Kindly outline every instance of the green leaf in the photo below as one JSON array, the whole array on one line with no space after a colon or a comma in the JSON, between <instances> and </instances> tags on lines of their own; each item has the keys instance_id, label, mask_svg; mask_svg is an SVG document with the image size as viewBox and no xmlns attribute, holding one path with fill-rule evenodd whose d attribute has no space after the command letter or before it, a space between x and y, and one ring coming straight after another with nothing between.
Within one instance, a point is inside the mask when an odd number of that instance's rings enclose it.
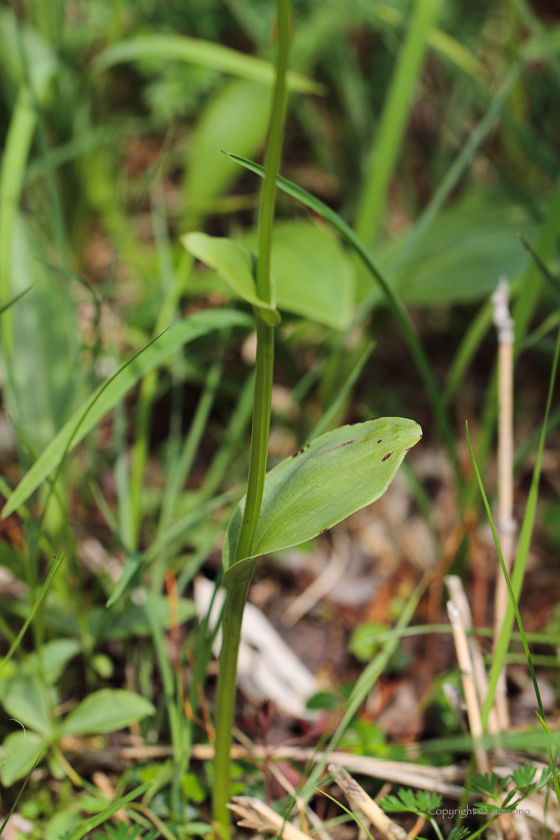
<instances>
[{"instance_id":1,"label":"green leaf","mask_svg":"<svg viewBox=\"0 0 560 840\"><path fill-rule=\"evenodd\" d=\"M394 279L394 284L403 300L410 305L430 306L435 304L466 303L483 298L494 290L498 278L502 275L513 277L525 268L527 259L521 248L516 247L516 235L518 231L530 236L535 236L536 226L526 209L498 193L482 193L476 189L443 213L417 245L410 257L398 271Z\"/></svg>"},{"instance_id":2,"label":"green leaf","mask_svg":"<svg viewBox=\"0 0 560 840\"><path fill-rule=\"evenodd\" d=\"M155 708L149 701L137 694L126 690L103 689L91 694L70 712L60 729L64 735L73 734L96 734L116 731L155 713Z\"/></svg>"},{"instance_id":3,"label":"green leaf","mask_svg":"<svg viewBox=\"0 0 560 840\"><path fill-rule=\"evenodd\" d=\"M306 220L276 222L272 237L271 273L275 282L279 308L313 320L338 330L345 329L349 324L353 313L354 297L354 269L351 261L334 235L323 225L318 225ZM256 233L244 240L249 248L257 247Z\"/></svg>"},{"instance_id":4,"label":"green leaf","mask_svg":"<svg viewBox=\"0 0 560 840\"><path fill-rule=\"evenodd\" d=\"M451 830L447 840L463 840L470 834L469 829L463 826L455 827Z\"/></svg>"},{"instance_id":5,"label":"green leaf","mask_svg":"<svg viewBox=\"0 0 560 840\"><path fill-rule=\"evenodd\" d=\"M119 599L130 583L136 573L140 567L142 560L141 554L136 553L128 558L123 569L120 577L112 593L105 604L107 608L112 607Z\"/></svg>"},{"instance_id":6,"label":"green leaf","mask_svg":"<svg viewBox=\"0 0 560 840\"><path fill-rule=\"evenodd\" d=\"M4 315L2 328L6 327L11 338L5 345L7 374L4 386L4 397L14 425L35 451L43 450L68 419L83 397L85 370L79 361L82 350L78 337L76 307L73 295L68 292L67 280L55 277L49 267L35 257L45 255L46 244L22 214L15 217L12 231L9 267L10 287L9 294L21 296L18 305Z\"/></svg>"},{"instance_id":7,"label":"green leaf","mask_svg":"<svg viewBox=\"0 0 560 840\"><path fill-rule=\"evenodd\" d=\"M2 685L2 704L10 717L27 727L30 727L43 735L50 736L52 729L49 700L45 688L34 675L21 673L7 680Z\"/></svg>"},{"instance_id":8,"label":"green leaf","mask_svg":"<svg viewBox=\"0 0 560 840\"><path fill-rule=\"evenodd\" d=\"M34 288L35 284L35 283L27 287L20 292L16 295L9 301L0 307L0 316L9 309L22 298L30 291Z\"/></svg>"},{"instance_id":9,"label":"green leaf","mask_svg":"<svg viewBox=\"0 0 560 840\"><path fill-rule=\"evenodd\" d=\"M98 55L94 62L94 69L100 71L112 65L128 61L152 59L178 60L196 64L249 80L270 85L274 83L274 66L265 60L236 51L221 45L180 35L162 34L143 36L113 44ZM287 87L294 92L307 93L323 93L324 87L298 73L287 72Z\"/></svg>"},{"instance_id":10,"label":"green leaf","mask_svg":"<svg viewBox=\"0 0 560 840\"><path fill-rule=\"evenodd\" d=\"M55 639L42 645L39 652L30 655L27 660L26 664L33 668L39 668L44 677L46 682L51 685L57 682L69 661L73 658L80 652L81 648L79 641L72 639Z\"/></svg>"},{"instance_id":11,"label":"green leaf","mask_svg":"<svg viewBox=\"0 0 560 840\"><path fill-rule=\"evenodd\" d=\"M220 151L227 146L239 154L250 157L257 155L264 142L268 125L270 101L270 90L265 86L248 81L231 80L209 100L195 125L189 140L187 172L183 187L183 199L186 207L185 230L192 230L198 227L197 219L200 215L212 210L213 203L217 197L226 193L229 186L239 176L239 169L235 162ZM241 112L244 119L237 119Z\"/></svg>"},{"instance_id":12,"label":"green leaf","mask_svg":"<svg viewBox=\"0 0 560 840\"><path fill-rule=\"evenodd\" d=\"M63 458L144 375L164 362L166 358L184 344L213 330L237 326L252 326L253 320L245 314L225 309L202 311L171 327L154 342L122 366L116 374L101 385L75 413L42 453L9 498L2 512L3 518L9 515L21 505L57 467Z\"/></svg>"},{"instance_id":13,"label":"green leaf","mask_svg":"<svg viewBox=\"0 0 560 840\"><path fill-rule=\"evenodd\" d=\"M536 773L536 768L530 764L526 764L512 772L512 778L518 788L526 788L533 784Z\"/></svg>"},{"instance_id":14,"label":"green leaf","mask_svg":"<svg viewBox=\"0 0 560 840\"><path fill-rule=\"evenodd\" d=\"M422 435L421 429L414 421L400 418L382 418L350 426L345 426L320 436L293 456L285 460L267 474L260 516L251 556L255 557L305 542L380 497L393 479L408 450L418 442ZM239 562L232 565L245 503L245 497L236 508L228 526L223 552L223 562L227 578L235 567L236 574L243 574L245 563Z\"/></svg>"},{"instance_id":15,"label":"green leaf","mask_svg":"<svg viewBox=\"0 0 560 840\"><path fill-rule=\"evenodd\" d=\"M354 629L351 635L350 648L354 656L361 661L369 661L377 652L382 644L376 641L376 637L386 632L390 629L387 625L377 622L364 622L357 625Z\"/></svg>"},{"instance_id":16,"label":"green leaf","mask_svg":"<svg viewBox=\"0 0 560 840\"><path fill-rule=\"evenodd\" d=\"M300 187L284 178L277 176L276 181L277 187L317 213L336 230L356 252L378 282L386 297L387 302L408 345L414 361L424 383L446 446L458 483L460 476L454 435L448 420L439 385L435 377L429 360L419 338L415 327L399 295L364 245L341 216L321 201ZM264 168L235 154L227 153L228 157L261 177L264 177Z\"/></svg>"},{"instance_id":17,"label":"green leaf","mask_svg":"<svg viewBox=\"0 0 560 840\"><path fill-rule=\"evenodd\" d=\"M26 776L33 767L46 747L45 740L35 733L23 731L16 731L7 736L3 743L3 757L0 769L0 780L3 786L8 787L18 780Z\"/></svg>"},{"instance_id":18,"label":"green leaf","mask_svg":"<svg viewBox=\"0 0 560 840\"><path fill-rule=\"evenodd\" d=\"M244 246L237 242L223 237L212 237L200 232L192 232L181 237L181 242L187 251L210 267L214 269L219 275L234 291L238 296L259 309L264 320L271 325L279 324L280 319L274 301L270 304L263 301L257 296L253 274L253 256Z\"/></svg>"},{"instance_id":19,"label":"green leaf","mask_svg":"<svg viewBox=\"0 0 560 840\"><path fill-rule=\"evenodd\" d=\"M149 635L151 631L145 607L129 603L117 618L106 625L102 633L102 639L122 639ZM169 629L171 620L168 600L164 595L153 597L153 606L158 622L163 629ZM177 619L180 624L193 617L196 613L195 604L189 599L179 598L177 604Z\"/></svg>"}]
</instances>

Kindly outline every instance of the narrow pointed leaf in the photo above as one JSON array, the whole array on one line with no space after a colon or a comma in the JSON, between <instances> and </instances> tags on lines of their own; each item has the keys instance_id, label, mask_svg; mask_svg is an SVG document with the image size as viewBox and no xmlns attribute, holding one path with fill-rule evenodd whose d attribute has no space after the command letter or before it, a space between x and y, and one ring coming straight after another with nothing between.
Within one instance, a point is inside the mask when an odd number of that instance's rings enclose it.
<instances>
[{"instance_id":1,"label":"narrow pointed leaf","mask_svg":"<svg viewBox=\"0 0 560 840\"><path fill-rule=\"evenodd\" d=\"M411 420L399 418L382 418L350 426L345 426L320 436L293 456L285 460L267 474L261 511L251 557L257 556L293 546L312 538L378 498L384 493L394 477L408 450L420 440L422 433L418 424ZM244 574L245 561L240 561L232 565L245 503L245 497L237 507L228 525L223 554L223 561L227 580Z\"/></svg>"},{"instance_id":2,"label":"narrow pointed leaf","mask_svg":"<svg viewBox=\"0 0 560 840\"><path fill-rule=\"evenodd\" d=\"M2 512L3 518L9 515L23 503L58 466L64 457L143 376L163 363L168 356L185 344L211 331L236 326L250 326L253 320L243 313L225 309L202 311L171 327L150 345L122 366L116 374L100 386L74 414L43 452L10 496Z\"/></svg>"},{"instance_id":3,"label":"narrow pointed leaf","mask_svg":"<svg viewBox=\"0 0 560 840\"><path fill-rule=\"evenodd\" d=\"M66 837L66 840L80 840L95 828L101 825L113 816L119 810L129 803L143 794L152 787L153 782L149 781L134 789L133 791L117 800L101 812L90 817L76 830Z\"/></svg>"},{"instance_id":4,"label":"narrow pointed leaf","mask_svg":"<svg viewBox=\"0 0 560 840\"><path fill-rule=\"evenodd\" d=\"M279 323L279 316L276 310L275 300L270 304L263 301L257 296L255 284L253 277L253 258L251 252L239 243L224 237L212 237L200 232L193 232L182 236L181 241L186 250L218 273L237 295L252 305L259 309L264 320L271 325Z\"/></svg>"},{"instance_id":5,"label":"narrow pointed leaf","mask_svg":"<svg viewBox=\"0 0 560 840\"><path fill-rule=\"evenodd\" d=\"M257 57L245 54L224 46L203 40L172 34L158 34L137 37L133 39L117 42L101 52L94 60L95 70L99 72L112 65L124 62L151 59L160 59L182 61L195 64L235 76L265 84L274 84L274 67L271 63ZM297 72L287 71L287 87L294 92L323 94L325 90L323 86Z\"/></svg>"}]
</instances>

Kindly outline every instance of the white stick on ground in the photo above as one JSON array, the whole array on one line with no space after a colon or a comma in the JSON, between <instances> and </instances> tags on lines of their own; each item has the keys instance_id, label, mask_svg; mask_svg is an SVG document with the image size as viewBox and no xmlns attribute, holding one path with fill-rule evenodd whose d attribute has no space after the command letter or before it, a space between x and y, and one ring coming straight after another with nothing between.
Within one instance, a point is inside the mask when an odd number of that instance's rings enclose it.
<instances>
[{"instance_id":1,"label":"white stick on ground","mask_svg":"<svg viewBox=\"0 0 560 840\"><path fill-rule=\"evenodd\" d=\"M444 580L452 602L459 612L465 631L472 629L472 617L469 604L460 577L453 575L447 575ZM487 676L481 651L476 641L472 636L468 636L467 640L472 661L477 691L481 704L483 704L487 693ZM496 711L492 707L488 721L488 731L494 735L499 731Z\"/></svg>"},{"instance_id":2,"label":"white stick on ground","mask_svg":"<svg viewBox=\"0 0 560 840\"><path fill-rule=\"evenodd\" d=\"M514 323L510 316L508 305L509 286L506 278L502 278L492 297L493 307L493 320L498 332L498 367L499 389L498 399L499 417L498 440L498 497L499 511L498 528L500 536L500 544L505 565L509 575L512 567L515 524L513 517L513 359ZM499 568L495 590L494 643L495 648L505 615L508 599L507 584ZM508 730L509 720L505 672L502 672L496 690L495 706L499 728L503 731Z\"/></svg>"},{"instance_id":3,"label":"white stick on ground","mask_svg":"<svg viewBox=\"0 0 560 840\"><path fill-rule=\"evenodd\" d=\"M458 662L460 668L470 730L474 740L474 751L478 770L482 773L488 773L489 765L486 753L480 741L483 734L479 702L475 685L472 665L467 638L461 619L460 612L450 600L447 604L447 609L453 633Z\"/></svg>"},{"instance_id":4,"label":"white stick on ground","mask_svg":"<svg viewBox=\"0 0 560 840\"><path fill-rule=\"evenodd\" d=\"M308 835L285 820L271 808L254 797L240 796L235 796L227 807L231 810L237 821L237 826L255 829L260 832L264 831L280 837L284 840L311 840Z\"/></svg>"}]
</instances>

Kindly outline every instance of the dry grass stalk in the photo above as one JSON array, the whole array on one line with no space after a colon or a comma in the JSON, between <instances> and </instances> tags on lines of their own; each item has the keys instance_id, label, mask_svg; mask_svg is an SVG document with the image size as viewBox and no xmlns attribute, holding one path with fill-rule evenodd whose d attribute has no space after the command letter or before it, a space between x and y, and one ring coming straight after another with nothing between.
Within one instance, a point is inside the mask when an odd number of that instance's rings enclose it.
<instances>
[{"instance_id":1,"label":"dry grass stalk","mask_svg":"<svg viewBox=\"0 0 560 840\"><path fill-rule=\"evenodd\" d=\"M379 806L340 764L331 764L327 767L334 779L349 801L357 805L379 831L389 840L408 840L408 836L405 830L387 816Z\"/></svg>"},{"instance_id":2,"label":"dry grass stalk","mask_svg":"<svg viewBox=\"0 0 560 840\"><path fill-rule=\"evenodd\" d=\"M463 787L452 782L464 779L464 770L459 767L434 767L407 762L396 761L374 758L335 751L330 755L339 764L344 766L348 771L375 778L384 779L392 783L428 790L459 800L464 792ZM306 763L310 761L319 762L324 761L325 753L314 749L290 746L267 747L253 746L251 750L239 745L233 745L231 753L233 759L266 760L291 760ZM119 757L124 760L143 760L173 756L173 748L166 746L146 745L126 747L119 751ZM193 745L192 758L203 761L212 760L214 753L213 745Z\"/></svg>"},{"instance_id":3,"label":"dry grass stalk","mask_svg":"<svg viewBox=\"0 0 560 840\"><path fill-rule=\"evenodd\" d=\"M464 787L452 782L460 782L465 778L466 768L456 765L438 767L374 758L335 751L331 755L339 765L343 765L349 771L374 778L383 779L401 785L437 792L459 802L464 794ZM317 762L324 760L324 753L315 749L290 746L264 747L256 745L251 750L235 744L232 748L232 758L261 761L266 760L294 760L305 764L310 761ZM173 747L154 745L139 745L122 748L118 753L120 760L143 760L173 756ZM560 830L560 823L551 812L554 808L554 803L550 804L547 812L533 797L525 800L522 806L531 809L531 818L555 833ZM198 744L192 747L192 757L197 760L204 761L212 760L214 753L213 745ZM494 766L493 770L500 776L507 775L517 766L516 762L513 766ZM537 761L535 765L539 771L545 766Z\"/></svg>"},{"instance_id":4,"label":"dry grass stalk","mask_svg":"<svg viewBox=\"0 0 560 840\"><path fill-rule=\"evenodd\" d=\"M449 617L452 629L462 681L470 728L474 741L474 747L477 769L482 773L488 773L489 765L486 753L479 740L483 734L479 702L473 675L473 668L466 634L461 619L460 612L450 600L447 607Z\"/></svg>"},{"instance_id":5,"label":"dry grass stalk","mask_svg":"<svg viewBox=\"0 0 560 840\"><path fill-rule=\"evenodd\" d=\"M238 826L266 832L280 837L284 840L310 840L309 836L285 820L268 806L253 797L237 796L232 798L232 802L227 806L235 816Z\"/></svg>"},{"instance_id":6,"label":"dry grass stalk","mask_svg":"<svg viewBox=\"0 0 560 840\"><path fill-rule=\"evenodd\" d=\"M459 612L465 630L470 630L473 626L470 608L461 579L454 575L447 575L445 581L451 601ZM483 704L487 691L487 676L481 651L476 641L472 636L467 636L468 645L472 661L475 681L479 699ZM494 735L499 731L497 717L494 707L490 713L488 721L488 731Z\"/></svg>"},{"instance_id":7,"label":"dry grass stalk","mask_svg":"<svg viewBox=\"0 0 560 840\"><path fill-rule=\"evenodd\" d=\"M498 528L500 535L500 544L505 565L509 575L512 567L515 524L513 517L513 357L514 323L510 316L508 305L509 288L507 279L502 278L492 297L494 323L498 332L499 423L498 436L498 495L499 511ZM495 596L494 645L496 645L506 611L508 596L507 585L500 570L497 577ZM504 732L509 726L505 673L501 673L496 693L495 705L499 727Z\"/></svg>"}]
</instances>

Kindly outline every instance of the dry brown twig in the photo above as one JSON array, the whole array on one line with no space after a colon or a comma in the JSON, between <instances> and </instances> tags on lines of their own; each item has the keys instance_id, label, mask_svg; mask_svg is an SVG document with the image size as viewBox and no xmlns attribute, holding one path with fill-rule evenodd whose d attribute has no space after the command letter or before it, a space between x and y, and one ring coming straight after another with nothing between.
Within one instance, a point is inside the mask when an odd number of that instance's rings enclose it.
<instances>
[{"instance_id":1,"label":"dry brown twig","mask_svg":"<svg viewBox=\"0 0 560 840\"><path fill-rule=\"evenodd\" d=\"M483 734L479 702L473 675L473 667L466 634L459 611L452 601L448 601L447 608L452 629L462 681L470 728L474 741L474 751L478 770L482 773L487 773L489 769L488 759L485 751L479 740Z\"/></svg>"},{"instance_id":2,"label":"dry brown twig","mask_svg":"<svg viewBox=\"0 0 560 840\"><path fill-rule=\"evenodd\" d=\"M452 602L460 614L465 631L470 630L473 626L470 608L461 579L455 575L449 575L444 579ZM475 681L479 699L483 704L487 691L487 676L481 651L475 639L470 635L467 639L473 667ZM499 731L495 708L490 711L488 722L488 731L493 734Z\"/></svg>"},{"instance_id":3,"label":"dry brown twig","mask_svg":"<svg viewBox=\"0 0 560 840\"><path fill-rule=\"evenodd\" d=\"M284 840L310 840L309 836L302 831L285 820L268 806L254 797L240 796L234 796L228 807L235 816L238 826L245 827L273 834L280 837Z\"/></svg>"},{"instance_id":4,"label":"dry brown twig","mask_svg":"<svg viewBox=\"0 0 560 840\"><path fill-rule=\"evenodd\" d=\"M357 805L379 831L389 840L408 840L408 836L405 830L387 816L379 806L340 764L331 764L327 767L334 779L349 801Z\"/></svg>"}]
</instances>

